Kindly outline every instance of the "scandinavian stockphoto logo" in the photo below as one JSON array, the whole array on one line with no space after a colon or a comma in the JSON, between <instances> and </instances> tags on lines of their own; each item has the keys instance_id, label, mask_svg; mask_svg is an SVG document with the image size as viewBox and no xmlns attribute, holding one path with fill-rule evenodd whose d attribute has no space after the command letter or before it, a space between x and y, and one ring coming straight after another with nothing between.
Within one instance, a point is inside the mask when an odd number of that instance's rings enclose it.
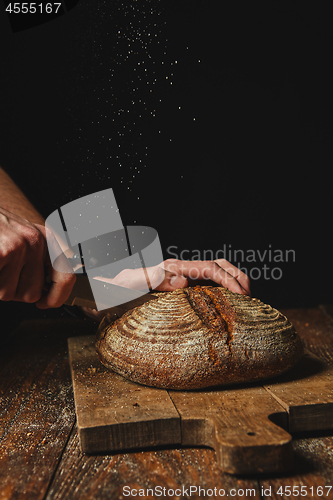
<instances>
[{"instance_id":1,"label":"scandinavian stockphoto logo","mask_svg":"<svg viewBox=\"0 0 333 500\"><path fill-rule=\"evenodd\" d=\"M75 200L54 211L46 220L45 227L51 231L47 236L48 248L52 265L55 270L64 272L63 261L63 255L68 256L73 254L78 256L81 264L75 272L87 274L96 305L98 311L119 305L125 302L121 297L115 297L106 289L102 286L99 277L112 279L123 271L130 269L134 270L135 280L130 280L123 285L132 290L131 299L142 296L160 284L164 276L153 271L155 267L163 261L163 255L158 235L155 229L143 226L128 226L124 228L112 189L107 189ZM54 243L53 234L63 242L66 242L67 249L61 248Z\"/></svg>"},{"instance_id":2,"label":"scandinavian stockphoto logo","mask_svg":"<svg viewBox=\"0 0 333 500\"><path fill-rule=\"evenodd\" d=\"M234 249L231 244L223 244L223 247L215 251L211 250L189 249L180 249L176 246L169 246L166 250L171 258L183 260L189 259L193 261L203 260L204 261L208 260L213 261L219 259L225 259L249 277L251 281L260 279L271 280L280 280L284 274L281 266L275 264L279 263L283 264L293 262L295 262L296 257L296 253L294 249L273 249L271 244L266 248L261 250L257 249ZM235 270L232 266L224 269L234 276ZM191 278L195 279L198 277L192 274ZM196 272L195 266L192 271ZM259 263L259 265L254 264Z\"/></svg>"}]
</instances>

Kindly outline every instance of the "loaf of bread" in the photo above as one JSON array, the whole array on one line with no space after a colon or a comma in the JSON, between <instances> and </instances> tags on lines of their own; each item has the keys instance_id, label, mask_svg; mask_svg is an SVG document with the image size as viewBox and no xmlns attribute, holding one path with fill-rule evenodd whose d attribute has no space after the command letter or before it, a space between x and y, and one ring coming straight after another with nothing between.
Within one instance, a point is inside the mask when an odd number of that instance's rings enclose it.
<instances>
[{"instance_id":1,"label":"loaf of bread","mask_svg":"<svg viewBox=\"0 0 333 500\"><path fill-rule=\"evenodd\" d=\"M278 375L292 367L299 359L303 352L302 343L288 319L277 310L257 299L235 293L221 287L198 286L157 294L158 298L129 311L114 321L108 315L102 321L97 332L96 347L99 358L104 365L132 381L145 385L177 390L203 388L211 386L250 382Z\"/></svg>"}]
</instances>

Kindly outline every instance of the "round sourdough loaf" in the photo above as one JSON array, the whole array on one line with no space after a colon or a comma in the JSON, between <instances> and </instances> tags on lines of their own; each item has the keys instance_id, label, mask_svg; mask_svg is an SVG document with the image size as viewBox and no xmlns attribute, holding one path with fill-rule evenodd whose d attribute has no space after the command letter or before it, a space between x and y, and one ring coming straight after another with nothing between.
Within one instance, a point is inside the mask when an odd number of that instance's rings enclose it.
<instances>
[{"instance_id":1,"label":"round sourdough loaf","mask_svg":"<svg viewBox=\"0 0 333 500\"><path fill-rule=\"evenodd\" d=\"M302 344L293 326L283 314L257 299L232 292L223 287L197 286L169 292L156 293L158 298L129 311L114 321L107 314L98 328L96 339L96 350L101 361L104 365L132 381L150 386L169 389L196 389L212 386L248 382L275 376L291 368L299 359L303 352Z\"/></svg>"}]
</instances>

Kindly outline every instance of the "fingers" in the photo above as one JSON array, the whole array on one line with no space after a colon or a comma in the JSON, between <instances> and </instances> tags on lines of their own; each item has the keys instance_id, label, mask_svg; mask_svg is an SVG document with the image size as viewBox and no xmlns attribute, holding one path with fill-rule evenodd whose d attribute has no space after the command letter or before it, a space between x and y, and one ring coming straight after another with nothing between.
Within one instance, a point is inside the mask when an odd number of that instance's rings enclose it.
<instances>
[{"instance_id":1,"label":"fingers","mask_svg":"<svg viewBox=\"0 0 333 500\"><path fill-rule=\"evenodd\" d=\"M40 298L41 293L44 280L44 270L43 266L44 252L45 247L42 235L37 228L32 225L22 225L21 228L15 219L14 224L7 223L6 225L2 224L1 231L0 266L0 300L6 301L10 300L28 302L34 302Z\"/></svg>"},{"instance_id":2,"label":"fingers","mask_svg":"<svg viewBox=\"0 0 333 500\"><path fill-rule=\"evenodd\" d=\"M15 298L12 300L33 303L40 299L45 279L45 274L43 262L44 262L46 251L44 238L42 234L38 231L34 237L33 241L27 250L25 262L22 266L17 286Z\"/></svg>"},{"instance_id":3,"label":"fingers","mask_svg":"<svg viewBox=\"0 0 333 500\"><path fill-rule=\"evenodd\" d=\"M36 306L40 309L53 308L60 307L68 298L76 281L76 277L71 267L67 258L63 255L58 258L63 260L61 265L62 271L56 270L51 264L49 260L46 264L47 273L52 283L47 292L42 294L41 298L36 302Z\"/></svg>"},{"instance_id":4,"label":"fingers","mask_svg":"<svg viewBox=\"0 0 333 500\"><path fill-rule=\"evenodd\" d=\"M16 291L19 279L19 275L18 268L10 265L4 265L0 272L0 301L8 301L15 300L16 295Z\"/></svg>"},{"instance_id":5,"label":"fingers","mask_svg":"<svg viewBox=\"0 0 333 500\"><path fill-rule=\"evenodd\" d=\"M44 237L46 243L46 237L48 246L52 248L52 255L59 255L52 264L50 260L49 253L45 247L45 251L43 265L43 269L46 270L46 274L51 284L48 288L48 290L43 292L40 298L36 303L36 306L40 309L53 308L60 307L68 298L76 281L76 277L69 261L63 253L56 239L51 231L43 226L38 226Z\"/></svg>"},{"instance_id":6,"label":"fingers","mask_svg":"<svg viewBox=\"0 0 333 500\"><path fill-rule=\"evenodd\" d=\"M42 266L36 266L36 268L32 268L32 266L28 264L23 266L19 279L14 300L24 302L30 303L34 303L38 301L41 297L45 279L45 275L44 270Z\"/></svg>"},{"instance_id":7,"label":"fingers","mask_svg":"<svg viewBox=\"0 0 333 500\"><path fill-rule=\"evenodd\" d=\"M178 288L184 288L188 286L188 281L184 276L180 275L176 275L173 273L166 271L165 270L165 275L163 280L162 281L154 290L159 291L173 291L177 289Z\"/></svg>"},{"instance_id":8,"label":"fingers","mask_svg":"<svg viewBox=\"0 0 333 500\"><path fill-rule=\"evenodd\" d=\"M237 268L224 259L219 259L215 261L183 261L175 259L168 259L161 264L162 267L174 276L180 276L188 279L183 282L184 286L187 286L189 280L210 280L229 289L234 292L246 295L250 295L249 278ZM175 278L171 283L171 278L166 282L162 283L162 286L169 287L164 289L170 290L173 284L176 283ZM156 289L162 289L161 286Z\"/></svg>"},{"instance_id":9,"label":"fingers","mask_svg":"<svg viewBox=\"0 0 333 500\"><path fill-rule=\"evenodd\" d=\"M225 259L218 259L214 261L217 265L223 269L236 279L244 290L248 293L245 294L251 295L250 286L250 281L249 277L238 268L229 262Z\"/></svg>"}]
</instances>

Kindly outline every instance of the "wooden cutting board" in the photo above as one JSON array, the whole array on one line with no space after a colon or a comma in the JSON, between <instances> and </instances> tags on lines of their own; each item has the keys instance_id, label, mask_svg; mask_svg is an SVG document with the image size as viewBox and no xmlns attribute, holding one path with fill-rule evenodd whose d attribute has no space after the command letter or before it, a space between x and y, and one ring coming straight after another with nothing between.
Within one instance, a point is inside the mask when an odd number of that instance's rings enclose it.
<instances>
[{"instance_id":1,"label":"wooden cutting board","mask_svg":"<svg viewBox=\"0 0 333 500\"><path fill-rule=\"evenodd\" d=\"M94 336L68 338L69 351L78 428L81 448L84 453L114 452L163 446L208 446L215 449L218 463L225 472L238 474L283 472L290 469L293 461L291 432L333 429L333 368L312 354L307 352L297 366L284 375L258 384L194 391L170 391L138 385L107 369L99 362L94 346Z\"/></svg>"}]
</instances>

